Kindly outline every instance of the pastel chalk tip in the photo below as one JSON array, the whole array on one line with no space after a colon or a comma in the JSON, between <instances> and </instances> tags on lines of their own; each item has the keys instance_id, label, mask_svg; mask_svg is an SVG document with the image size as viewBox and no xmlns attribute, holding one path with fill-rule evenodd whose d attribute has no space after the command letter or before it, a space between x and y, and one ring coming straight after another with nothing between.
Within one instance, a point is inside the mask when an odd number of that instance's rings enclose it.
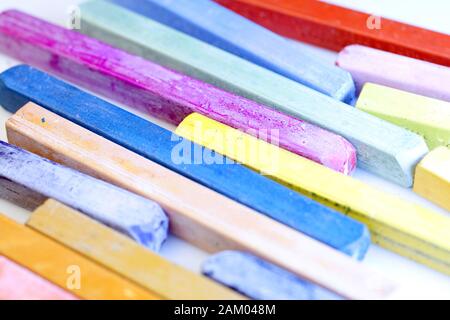
<instances>
[{"instance_id":1,"label":"pastel chalk tip","mask_svg":"<svg viewBox=\"0 0 450 320\"><path fill-rule=\"evenodd\" d=\"M314 284L304 280L277 266L257 257L247 253L236 251L224 251L208 258L202 266L202 273L208 277L245 295L252 299L259 300L336 300L342 298L333 293Z\"/></svg>"}]
</instances>

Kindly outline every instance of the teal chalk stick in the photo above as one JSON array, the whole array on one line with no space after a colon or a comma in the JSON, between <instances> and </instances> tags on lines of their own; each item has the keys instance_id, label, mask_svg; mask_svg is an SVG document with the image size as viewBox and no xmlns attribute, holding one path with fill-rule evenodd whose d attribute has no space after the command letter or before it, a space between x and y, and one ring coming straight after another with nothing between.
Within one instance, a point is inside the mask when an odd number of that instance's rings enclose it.
<instances>
[{"instance_id":1,"label":"teal chalk stick","mask_svg":"<svg viewBox=\"0 0 450 320\"><path fill-rule=\"evenodd\" d=\"M254 64L149 19L106 1L91 1L81 5L81 32L168 67L213 84L224 89L256 101L334 132L348 139L357 149L359 166L405 187L412 186L415 166L429 151L422 137L370 115Z\"/></svg>"},{"instance_id":2,"label":"teal chalk stick","mask_svg":"<svg viewBox=\"0 0 450 320\"><path fill-rule=\"evenodd\" d=\"M109 0L111 2L180 31L270 70L343 102L350 103L355 99L355 86L350 73L332 64L319 60L307 46L299 43L297 45L220 5L211 0Z\"/></svg>"}]
</instances>

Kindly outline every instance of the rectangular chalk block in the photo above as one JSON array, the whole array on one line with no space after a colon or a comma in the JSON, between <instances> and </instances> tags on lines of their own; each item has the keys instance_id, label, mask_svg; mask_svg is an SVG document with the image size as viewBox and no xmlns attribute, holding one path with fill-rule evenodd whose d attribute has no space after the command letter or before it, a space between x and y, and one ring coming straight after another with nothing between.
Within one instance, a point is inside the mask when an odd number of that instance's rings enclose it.
<instances>
[{"instance_id":1,"label":"rectangular chalk block","mask_svg":"<svg viewBox=\"0 0 450 320\"><path fill-rule=\"evenodd\" d=\"M256 135L270 135L272 140L278 142L285 148L345 174L351 173L356 165L356 151L350 143L341 137L318 127L285 115L251 101L223 91L210 85L172 71L141 58L113 48L98 41L37 19L17 13L9 12L0 16L0 26L3 20L3 40L10 36L5 50L14 56L58 75L91 90L157 117L176 125L188 115L194 112L201 113L239 129L250 129ZM13 26L12 21L18 17L22 17L20 28L16 27L12 30L6 30ZM48 39L45 43L41 39Z\"/></svg>"},{"instance_id":2,"label":"rectangular chalk block","mask_svg":"<svg viewBox=\"0 0 450 320\"><path fill-rule=\"evenodd\" d=\"M355 87L350 74L344 70L320 60L315 55L306 45L299 44L295 45L291 42L210 0L111 0L111 2L173 28L272 71L336 99L348 103L352 102L355 97Z\"/></svg>"},{"instance_id":3,"label":"rectangular chalk block","mask_svg":"<svg viewBox=\"0 0 450 320\"><path fill-rule=\"evenodd\" d=\"M374 15L356 11L324 2L325 1L306 0L215 0L220 4L282 35L329 49L338 51L348 45L359 44L443 65L450 66L450 36L429 30Z\"/></svg>"},{"instance_id":4,"label":"rectangular chalk block","mask_svg":"<svg viewBox=\"0 0 450 320\"><path fill-rule=\"evenodd\" d=\"M254 300L338 300L342 298L326 290L299 278L288 272L274 265L247 253L235 251L225 251L209 257L202 265L202 273L207 276L245 295Z\"/></svg>"},{"instance_id":5,"label":"rectangular chalk block","mask_svg":"<svg viewBox=\"0 0 450 320\"><path fill-rule=\"evenodd\" d=\"M423 136L430 150L440 146L445 146L450 147L450 103L446 102L379 85L368 83L364 87L356 104L357 108L361 110L405 128Z\"/></svg>"},{"instance_id":6,"label":"rectangular chalk block","mask_svg":"<svg viewBox=\"0 0 450 320\"><path fill-rule=\"evenodd\" d=\"M244 298L238 294L202 276L193 273L173 264L156 254L139 245L122 235L107 227L102 225L70 208L63 205L53 200L48 200L32 214L27 223L28 226L39 232L100 264L165 299L176 300L234 300Z\"/></svg>"},{"instance_id":7,"label":"rectangular chalk block","mask_svg":"<svg viewBox=\"0 0 450 320\"><path fill-rule=\"evenodd\" d=\"M21 266L2 256L0 256L0 300L76 300L76 297L35 274Z\"/></svg>"},{"instance_id":8,"label":"rectangular chalk block","mask_svg":"<svg viewBox=\"0 0 450 320\"><path fill-rule=\"evenodd\" d=\"M96 165L94 175L159 202L165 200L163 206L171 217L171 222L181 226L185 224L186 209L179 219L166 208L173 208L167 199L155 198L155 185L164 190L164 194L171 192L173 201L180 197L177 207L184 207L186 202L202 210L194 216L197 221L196 229L204 225L204 216L214 212L232 226L235 220L229 212L241 212L242 208L232 209L224 205L225 201L207 193L197 186L195 192L191 192L195 185L166 170L162 170L161 165L222 194L347 254L359 259L363 258L370 241L367 229L364 225L325 207L239 165L226 164L225 158L216 159L198 146L187 145L178 137L164 129L33 68L26 66L18 66L0 75L0 104L11 112L15 112L28 101L32 101L53 112L124 147L118 148L97 137L71 125L69 121L60 126L61 120L29 105L25 109L33 112L20 112L7 123L9 140L39 154L61 162L67 156L67 165L80 164L76 168L92 175L93 170L88 168L101 161L112 162L125 177L111 177L109 166ZM202 243L218 244L216 250L225 250L229 239L216 236L226 222L222 219L220 223L210 222L208 234L214 235L214 241L207 241ZM135 167L143 167L139 174L147 177L136 186L128 176L137 174L126 165L129 159L134 159ZM75 147L81 151L87 148L90 153L82 153L86 156L92 155L88 161L71 151ZM125 148L153 161L146 162L129 154ZM179 228L182 235L191 235L197 233ZM32 140L14 138L13 131ZM50 132L57 143L51 143L48 138ZM42 154L39 145L51 151ZM93 140L98 141L95 148L90 147ZM191 194L198 194L200 200L193 198ZM175 194L173 185L181 190ZM35 114L42 114L45 122ZM115 155L124 154L116 160ZM54 154L65 155L54 158ZM205 198L212 201L203 203Z\"/></svg>"},{"instance_id":9,"label":"rectangular chalk block","mask_svg":"<svg viewBox=\"0 0 450 320\"><path fill-rule=\"evenodd\" d=\"M123 49L218 86L224 89L279 110L300 119L307 121L345 137L357 149L359 166L405 187L412 187L414 167L428 151L425 143L421 137L358 110L309 88L249 62L125 9L103 1L87 2L81 5L81 31ZM31 60L40 55L33 47L22 44L19 50L4 50L8 52L15 52L14 56L21 54ZM0 27L0 34L19 33L17 24L26 25L23 16L20 23L14 23L15 30L5 32L6 27ZM25 34L39 30L46 30L47 25L38 24L27 28ZM4 37L10 44L17 35ZM0 16L0 24L7 25L7 14L3 20ZM47 56L46 67L53 61ZM73 80L80 78L78 73ZM53 31L47 30L49 34L53 35Z\"/></svg>"},{"instance_id":10,"label":"rectangular chalk block","mask_svg":"<svg viewBox=\"0 0 450 320\"><path fill-rule=\"evenodd\" d=\"M352 178L337 173L322 166L215 121L198 114L194 114L187 117L176 130L177 134L222 154L272 178L288 186L293 189L365 223L371 231L374 242L386 248L434 268L450 275L450 219L423 207L402 200L393 195L382 192Z\"/></svg>"},{"instance_id":11,"label":"rectangular chalk block","mask_svg":"<svg viewBox=\"0 0 450 320\"><path fill-rule=\"evenodd\" d=\"M22 88L5 73L0 78L7 80L0 91L0 103L9 110L16 110L28 100L40 101L48 109L102 136L174 171L251 207L256 207L270 217L303 230L309 237L312 231L328 240L343 251L356 257L363 256L368 244L368 233L365 226L343 216L337 215L314 202L276 183L222 157L218 158L208 150L194 145L194 153L183 153L183 148L192 144L149 122L77 89L30 67L23 66L9 70L13 72L25 72L17 78L22 85L27 81L27 86ZM339 292L346 297L367 296L388 296L392 291L391 284L339 253L303 235L245 207L231 204L214 193L208 193L191 181L187 182L164 173L158 173L158 169L149 162L145 163L126 153L112 163L118 168L114 170L124 176L119 182L151 198L154 185L163 186L166 194L178 189L184 190L175 194L183 197L181 201L192 198L188 203L198 206L200 201L211 207L209 211L204 207L203 211L184 205L190 216L175 215L173 209L167 212L176 225L172 230L189 241L208 243L210 250L244 250L253 254L333 291ZM109 146L93 155L102 155L106 159L114 159L115 150L124 150ZM136 182L135 164L144 164L144 169L137 172L146 178ZM375 278L380 285L376 287L361 285L368 278ZM112 180L109 169L95 170ZM221 243L215 248L215 239L222 239ZM129 159L133 159L134 166L127 166ZM74 141L80 139L76 130ZM85 152L83 156L73 159L85 159ZM82 147L85 140L80 140Z\"/></svg>"},{"instance_id":12,"label":"rectangular chalk block","mask_svg":"<svg viewBox=\"0 0 450 320\"><path fill-rule=\"evenodd\" d=\"M70 293L83 299L96 300L150 300L159 299L160 297L143 289L108 270L103 268L86 258L42 235L30 229L11 220L0 214L0 254L45 279L66 290Z\"/></svg>"},{"instance_id":13,"label":"rectangular chalk block","mask_svg":"<svg viewBox=\"0 0 450 320\"><path fill-rule=\"evenodd\" d=\"M11 183L16 184L21 188L28 189L45 197L52 198L66 204L123 233L149 248L157 251L166 238L168 230L168 220L165 214L158 204L127 191L69 168L65 167L0 140L0 177L2 181L6 181L8 185L1 184L3 188L10 188Z\"/></svg>"},{"instance_id":14,"label":"rectangular chalk block","mask_svg":"<svg viewBox=\"0 0 450 320\"><path fill-rule=\"evenodd\" d=\"M358 45L352 45L347 47L340 51L336 64L351 73L355 81L358 94L366 83L373 83L425 96L450 102L450 88L444 84L450 83L450 68L436 64L391 53L371 48Z\"/></svg>"},{"instance_id":15,"label":"rectangular chalk block","mask_svg":"<svg viewBox=\"0 0 450 320\"><path fill-rule=\"evenodd\" d=\"M29 151L99 178L158 202L169 215L172 232L206 250L214 252L229 249L232 242L235 247L243 246L238 237L231 240L228 234L223 234L223 224L228 223L233 224L234 218L230 216L230 212L248 212L253 216L255 212L228 199L161 166L107 140L33 103L28 103L6 122L8 141ZM267 179L261 179L263 188L268 187L268 192L287 192L279 199L288 202L282 205L260 206L271 217L332 246L358 259L362 259L370 243L369 235L365 226L309 199L295 195L289 190L271 182ZM259 178L256 174L256 179L248 181L259 185ZM255 193L263 197L270 197L269 193L262 193ZM206 217L212 220L210 224L205 224Z\"/></svg>"},{"instance_id":16,"label":"rectangular chalk block","mask_svg":"<svg viewBox=\"0 0 450 320\"><path fill-rule=\"evenodd\" d=\"M419 164L416 170L416 178L414 186L414 191L422 196L444 208L445 209L450 211L450 149L445 147L439 147L428 154Z\"/></svg>"}]
</instances>

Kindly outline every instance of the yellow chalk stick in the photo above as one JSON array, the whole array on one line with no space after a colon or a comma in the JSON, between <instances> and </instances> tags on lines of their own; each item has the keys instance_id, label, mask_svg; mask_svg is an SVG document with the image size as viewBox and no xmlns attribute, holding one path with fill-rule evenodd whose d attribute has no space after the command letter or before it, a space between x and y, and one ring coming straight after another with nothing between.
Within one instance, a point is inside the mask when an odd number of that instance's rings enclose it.
<instances>
[{"instance_id":1,"label":"yellow chalk stick","mask_svg":"<svg viewBox=\"0 0 450 320\"><path fill-rule=\"evenodd\" d=\"M34 273L79 297L84 299L113 300L133 299L148 300L159 299L160 297L126 280L120 276L96 264L88 259L36 232L11 220L0 214L0 254L30 270Z\"/></svg>"},{"instance_id":2,"label":"yellow chalk stick","mask_svg":"<svg viewBox=\"0 0 450 320\"><path fill-rule=\"evenodd\" d=\"M191 300L228 300L243 299L243 297L229 289L222 286L205 277L193 273L181 267L175 265L126 237L62 204L50 199L34 211L27 223L28 226L86 256L94 261L136 283L165 299L180 300L184 299Z\"/></svg>"},{"instance_id":3,"label":"yellow chalk stick","mask_svg":"<svg viewBox=\"0 0 450 320\"><path fill-rule=\"evenodd\" d=\"M444 208L450 211L450 149L445 147L440 147L430 152L419 164L416 169L414 187L414 191L422 196Z\"/></svg>"},{"instance_id":4,"label":"yellow chalk stick","mask_svg":"<svg viewBox=\"0 0 450 320\"><path fill-rule=\"evenodd\" d=\"M291 188L355 218L366 224L372 232L373 241L391 250L448 274L450 274L450 219L432 211L377 190L355 179L332 171L320 165L282 149L198 114L192 114L185 119L176 130L177 134L229 157L286 185Z\"/></svg>"},{"instance_id":5,"label":"yellow chalk stick","mask_svg":"<svg viewBox=\"0 0 450 320\"><path fill-rule=\"evenodd\" d=\"M30 102L7 121L8 140L13 143L42 156L85 172L151 199L159 203L169 215L172 232L183 239L212 252L224 250L239 250L246 251L288 270L298 276L351 299L386 299L399 292L395 283L335 250L225 197L99 136L53 113Z\"/></svg>"},{"instance_id":6,"label":"yellow chalk stick","mask_svg":"<svg viewBox=\"0 0 450 320\"><path fill-rule=\"evenodd\" d=\"M450 103L395 89L384 86L368 83L364 87L355 107L397 125L408 129L418 134L423 136L428 145L431 150L440 146L450 146Z\"/></svg>"}]
</instances>

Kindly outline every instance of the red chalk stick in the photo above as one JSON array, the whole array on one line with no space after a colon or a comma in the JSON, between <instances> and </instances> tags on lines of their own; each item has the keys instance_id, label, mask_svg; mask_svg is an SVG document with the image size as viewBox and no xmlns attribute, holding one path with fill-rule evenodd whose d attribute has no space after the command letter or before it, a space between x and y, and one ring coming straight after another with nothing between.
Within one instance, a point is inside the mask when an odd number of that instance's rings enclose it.
<instances>
[{"instance_id":1,"label":"red chalk stick","mask_svg":"<svg viewBox=\"0 0 450 320\"><path fill-rule=\"evenodd\" d=\"M4 257L0 256L0 300L77 300L74 296L60 288L43 279L31 272Z\"/></svg>"},{"instance_id":2,"label":"red chalk stick","mask_svg":"<svg viewBox=\"0 0 450 320\"><path fill-rule=\"evenodd\" d=\"M314 0L215 0L219 3L256 22L282 35L329 49L339 51L348 45L359 44L443 65L450 66L450 36L384 18L379 20L367 14L337 6Z\"/></svg>"}]
</instances>

